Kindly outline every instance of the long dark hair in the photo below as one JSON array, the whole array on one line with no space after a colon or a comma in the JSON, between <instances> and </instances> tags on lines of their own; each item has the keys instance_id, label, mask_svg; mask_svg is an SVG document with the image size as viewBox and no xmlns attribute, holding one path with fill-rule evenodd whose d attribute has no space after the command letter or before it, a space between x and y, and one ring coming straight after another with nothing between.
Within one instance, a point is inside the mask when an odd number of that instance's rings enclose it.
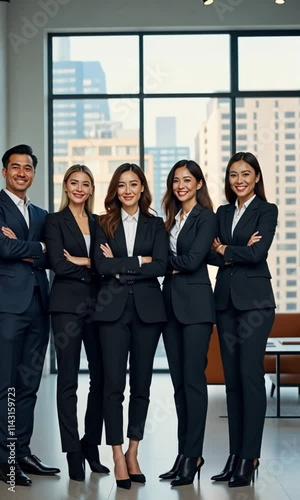
<instances>
[{"instance_id":1,"label":"long dark hair","mask_svg":"<svg viewBox=\"0 0 300 500\"><path fill-rule=\"evenodd\" d=\"M242 160L250 165L254 170L256 175L259 175L259 178L255 185L254 189L254 193L262 199L262 200L267 201L265 193L262 171L259 163L256 157L252 153L248 152L236 152L230 159L227 166L225 176L225 194L226 198L229 203L235 203L237 196L233 191L230 185L229 178L230 173L230 169L233 163L237 162Z\"/></svg>"},{"instance_id":2,"label":"long dark hair","mask_svg":"<svg viewBox=\"0 0 300 500\"><path fill-rule=\"evenodd\" d=\"M182 204L173 193L173 182L176 169L182 167L186 167L198 183L202 180L202 185L196 194L196 201L203 207L213 211L213 205L209 195L205 178L199 165L194 160L179 160L172 168L167 177L167 188L162 200L162 205L167 218L165 223L167 231L170 231L171 227L173 226L176 214L181 208Z\"/></svg>"},{"instance_id":3,"label":"long dark hair","mask_svg":"<svg viewBox=\"0 0 300 500\"><path fill-rule=\"evenodd\" d=\"M98 220L100 225L102 226L105 232L108 237L113 237L116 230L121 220L121 203L118 198L117 191L120 178L123 173L127 171L132 171L138 176L144 189L139 200L139 208L144 215L153 216L150 207L152 200L151 194L148 185L147 180L144 173L138 165L129 163L124 163L117 168L112 176L104 203L106 211L106 213L99 216Z\"/></svg>"}]
</instances>

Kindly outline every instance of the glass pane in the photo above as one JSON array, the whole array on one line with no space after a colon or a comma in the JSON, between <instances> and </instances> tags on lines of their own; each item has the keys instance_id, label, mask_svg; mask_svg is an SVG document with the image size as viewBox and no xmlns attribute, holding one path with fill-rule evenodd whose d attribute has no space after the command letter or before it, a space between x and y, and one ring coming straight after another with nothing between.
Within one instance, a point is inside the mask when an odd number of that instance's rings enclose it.
<instances>
[{"instance_id":1,"label":"glass pane","mask_svg":"<svg viewBox=\"0 0 300 500\"><path fill-rule=\"evenodd\" d=\"M161 215L161 200L166 188L167 175L174 164L180 159L194 159L200 164L207 179L209 191L216 208L223 197L223 180L224 170L230 156L230 135L231 121L228 99L145 99L145 152L153 160L154 176L154 208Z\"/></svg>"},{"instance_id":2,"label":"glass pane","mask_svg":"<svg viewBox=\"0 0 300 500\"><path fill-rule=\"evenodd\" d=\"M290 298L292 293L295 298L294 304L299 308L297 297L300 297L300 281L288 279L292 273L286 262L294 263L293 271L298 272L299 267L300 243L300 228L298 223L300 212L299 186L300 180L299 162L300 158L299 144L300 130L300 98L294 98L260 98L258 99L240 99L236 110L237 142L237 150L248 150L257 155L262 168L267 199L271 202L277 204L279 209L279 222L277 232L269 253L268 262L273 278L272 282L277 304L277 312L285 312L292 309ZM288 232L287 227L293 227L292 231Z\"/></svg>"},{"instance_id":3,"label":"glass pane","mask_svg":"<svg viewBox=\"0 0 300 500\"><path fill-rule=\"evenodd\" d=\"M79 94L134 93L138 92L139 77L138 36L77 36L73 37L53 37L53 94Z\"/></svg>"},{"instance_id":4,"label":"glass pane","mask_svg":"<svg viewBox=\"0 0 300 500\"><path fill-rule=\"evenodd\" d=\"M245 37L238 39L239 59L239 90L299 90L300 86L300 37L293 36L289 37L284 37Z\"/></svg>"},{"instance_id":5,"label":"glass pane","mask_svg":"<svg viewBox=\"0 0 300 500\"><path fill-rule=\"evenodd\" d=\"M95 177L95 188L96 192L94 213L98 213L104 209L103 203L111 176L116 167L125 162L133 162L139 164L139 125L138 104L137 100L124 99L96 100L63 100L55 101L53 114L54 120L54 207L56 211L60 204L63 175L67 168L73 164L78 163L86 164L92 171Z\"/></svg>"},{"instance_id":6,"label":"glass pane","mask_svg":"<svg viewBox=\"0 0 300 500\"><path fill-rule=\"evenodd\" d=\"M144 36L144 87L146 93L191 93L229 91L229 35L157 35L157 36Z\"/></svg>"}]
</instances>

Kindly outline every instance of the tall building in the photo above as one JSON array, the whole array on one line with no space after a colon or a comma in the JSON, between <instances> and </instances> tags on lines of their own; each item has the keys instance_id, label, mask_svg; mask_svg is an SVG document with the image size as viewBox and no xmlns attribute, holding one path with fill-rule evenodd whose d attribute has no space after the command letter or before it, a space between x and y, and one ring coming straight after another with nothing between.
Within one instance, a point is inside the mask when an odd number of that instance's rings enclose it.
<instances>
[{"instance_id":1,"label":"tall building","mask_svg":"<svg viewBox=\"0 0 300 500\"><path fill-rule=\"evenodd\" d=\"M154 175L153 205L158 214L162 216L161 205L161 201L166 189L166 180L170 170L176 162L182 159L189 158L189 147L176 147L176 117L156 117L156 147L145 147L145 153L153 156Z\"/></svg>"},{"instance_id":2,"label":"tall building","mask_svg":"<svg viewBox=\"0 0 300 500\"><path fill-rule=\"evenodd\" d=\"M275 293L278 312L298 311L300 307L300 257L297 244L300 236L299 214L300 210L299 186L300 176L299 164L300 152L300 98L257 98L241 99L237 100L236 119L236 151L251 151L257 156L262 168L267 199L277 204L279 209L279 222L276 235L269 253L268 260L273 278L272 282ZM225 169L230 155L230 137L231 119L229 111L228 102L222 99L210 100L206 122L202 124L196 139L196 149L198 153L200 162L208 173L208 184L215 206L225 203L223 191Z\"/></svg>"},{"instance_id":3,"label":"tall building","mask_svg":"<svg viewBox=\"0 0 300 500\"><path fill-rule=\"evenodd\" d=\"M110 114L107 100L103 99L79 100L71 99L73 100L60 100L55 102L53 111L54 129L54 156L61 156L66 155L68 151L68 142L70 139L101 136L110 137ZM105 74L99 62L95 61L76 61L70 60L69 38L58 38L53 49L54 56L53 69L53 90L54 94L106 94L106 81ZM107 123L101 129L98 124Z\"/></svg>"}]
</instances>

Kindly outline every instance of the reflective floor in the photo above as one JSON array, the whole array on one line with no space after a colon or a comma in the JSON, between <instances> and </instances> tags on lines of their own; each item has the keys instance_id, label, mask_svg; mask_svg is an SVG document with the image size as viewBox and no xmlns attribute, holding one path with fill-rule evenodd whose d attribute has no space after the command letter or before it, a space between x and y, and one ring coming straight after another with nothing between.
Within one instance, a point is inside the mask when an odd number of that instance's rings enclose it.
<instances>
[{"instance_id":1,"label":"reflective floor","mask_svg":"<svg viewBox=\"0 0 300 500\"><path fill-rule=\"evenodd\" d=\"M61 468L61 476L51 477L32 476L33 483L32 487L16 487L16 493L9 492L5 483L0 482L0 500L14 499L19 500L182 500L200 499L205 500L300 500L300 419L285 419L267 418L265 428L261 461L258 479L253 486L233 489L229 489L226 483L212 484L210 477L222 469L228 455L226 407L223 386L209 386L209 409L204 450L205 465L202 470L199 484L196 479L192 485L172 489L169 483L158 480L158 475L170 468L176 455L176 422L171 383L168 375L159 374L153 377L151 406L144 441L141 443L139 457L142 470L147 477L146 485L133 484L131 490L127 491L116 488L113 474L106 476L91 473L87 464L86 479L84 484L69 480L65 456L61 452L55 401L56 375L43 378L36 410L35 429L32 441L32 452L41 458L44 462ZM300 401L297 388L284 388L282 392L282 413L300 415ZM79 419L82 427L86 395L88 388L88 375L81 375L79 382ZM113 469L110 447L103 445L101 449L101 458L103 463ZM268 396L268 415L275 415L276 398L272 399ZM270 390L270 384L267 378L268 395Z\"/></svg>"}]
</instances>

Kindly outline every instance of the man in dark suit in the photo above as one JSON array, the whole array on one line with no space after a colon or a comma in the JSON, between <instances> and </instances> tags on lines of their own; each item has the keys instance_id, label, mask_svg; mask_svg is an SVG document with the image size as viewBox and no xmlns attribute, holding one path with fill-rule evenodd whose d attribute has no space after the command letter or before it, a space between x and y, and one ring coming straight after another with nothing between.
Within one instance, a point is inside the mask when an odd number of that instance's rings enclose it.
<instances>
[{"instance_id":1,"label":"man in dark suit","mask_svg":"<svg viewBox=\"0 0 300 500\"><path fill-rule=\"evenodd\" d=\"M46 248L43 242L43 233L46 211L31 204L26 194L34 179L37 163L37 159L30 146L20 145L12 148L3 155L2 161L3 165L2 174L6 181L6 187L0 193L0 347L0 479L8 484L28 486L32 481L24 472L43 475L50 475L58 473L59 469L47 466L32 454L29 446L33 428L33 418L37 392L39 387L49 336L49 322L47 310L48 292L48 282L45 270L46 264Z\"/></svg>"}]
</instances>

